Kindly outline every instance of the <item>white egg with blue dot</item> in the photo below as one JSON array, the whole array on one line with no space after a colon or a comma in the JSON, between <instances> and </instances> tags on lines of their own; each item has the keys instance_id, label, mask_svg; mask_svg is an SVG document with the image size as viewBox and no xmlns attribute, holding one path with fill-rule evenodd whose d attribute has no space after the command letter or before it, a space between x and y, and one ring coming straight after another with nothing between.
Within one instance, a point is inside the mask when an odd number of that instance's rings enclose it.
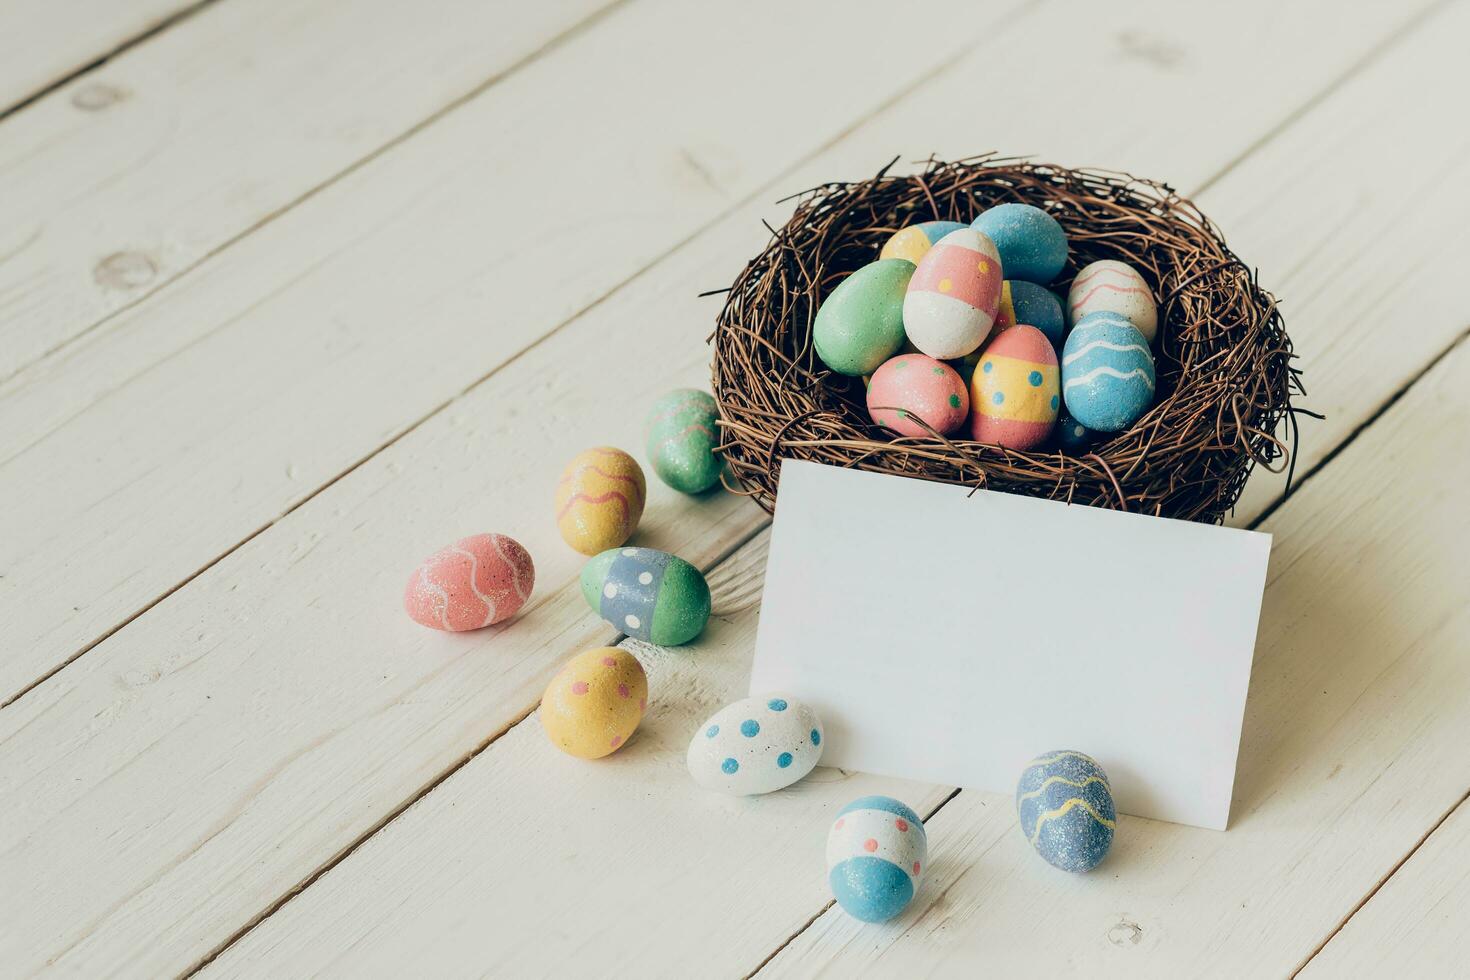
<instances>
[{"instance_id":1,"label":"white egg with blue dot","mask_svg":"<svg viewBox=\"0 0 1470 980\"><path fill-rule=\"evenodd\" d=\"M850 915L865 922L882 922L897 916L909 905L918 889L928 859L926 831L919 816L904 803L886 796L867 796L853 801L840 810L829 832L826 851L829 885L838 904Z\"/></svg>"},{"instance_id":2,"label":"white egg with blue dot","mask_svg":"<svg viewBox=\"0 0 1470 980\"><path fill-rule=\"evenodd\" d=\"M797 782L815 768L822 752L823 728L814 709L787 696L770 695L745 698L721 709L699 726L689 744L687 766L695 781L705 788L732 795L753 795L773 792Z\"/></svg>"}]
</instances>

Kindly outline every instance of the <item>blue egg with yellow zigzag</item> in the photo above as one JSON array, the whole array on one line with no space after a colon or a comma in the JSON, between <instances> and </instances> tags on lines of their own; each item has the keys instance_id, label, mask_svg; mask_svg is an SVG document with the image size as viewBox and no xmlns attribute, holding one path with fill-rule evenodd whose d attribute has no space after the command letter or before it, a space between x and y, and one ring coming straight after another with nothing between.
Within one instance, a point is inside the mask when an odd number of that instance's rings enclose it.
<instances>
[{"instance_id":1,"label":"blue egg with yellow zigzag","mask_svg":"<svg viewBox=\"0 0 1470 980\"><path fill-rule=\"evenodd\" d=\"M1116 824L1116 812L1106 773L1094 759L1080 752L1060 750L1040 755L1029 764L1018 783L1016 799L1021 830L1040 855L1050 864L1065 871L1079 873L1090 871L1102 861L1111 846Z\"/></svg>"}]
</instances>

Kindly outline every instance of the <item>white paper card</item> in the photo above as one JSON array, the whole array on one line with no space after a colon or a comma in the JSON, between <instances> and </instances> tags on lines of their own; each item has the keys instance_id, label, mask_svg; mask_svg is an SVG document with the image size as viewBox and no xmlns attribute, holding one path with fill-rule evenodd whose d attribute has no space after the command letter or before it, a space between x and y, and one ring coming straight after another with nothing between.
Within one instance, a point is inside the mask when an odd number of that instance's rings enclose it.
<instances>
[{"instance_id":1,"label":"white paper card","mask_svg":"<svg viewBox=\"0 0 1470 980\"><path fill-rule=\"evenodd\" d=\"M1227 822L1270 542L1267 534L1151 517L788 460L782 464L750 693L788 693L815 706L827 731L822 765L992 791L1012 792L1026 762L1044 751L1075 748L1096 757L1109 774L1116 805L1125 813L1221 830Z\"/></svg>"}]
</instances>

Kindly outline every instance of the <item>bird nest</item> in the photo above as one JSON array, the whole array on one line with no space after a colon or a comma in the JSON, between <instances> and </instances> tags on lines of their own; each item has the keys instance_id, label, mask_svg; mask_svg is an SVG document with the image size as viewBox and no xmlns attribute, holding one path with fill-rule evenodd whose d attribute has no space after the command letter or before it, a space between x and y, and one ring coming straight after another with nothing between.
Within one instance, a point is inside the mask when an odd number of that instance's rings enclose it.
<instances>
[{"instance_id":1,"label":"bird nest","mask_svg":"<svg viewBox=\"0 0 1470 980\"><path fill-rule=\"evenodd\" d=\"M1233 506L1253 465L1284 468L1291 454L1277 433L1283 418L1296 441L1291 395L1303 393L1275 298L1259 286L1254 272L1232 252L1208 218L1167 185L1117 172L1071 169L990 155L956 162L930 160L921 174L889 177L886 168L868 181L825 184L800 195L794 214L731 285L714 334L713 382L729 487L774 510L781 459L788 458L1216 524ZM818 359L811 339L819 304L844 277L876 259L885 240L904 226L937 218L967 222L991 205L1019 201L1045 209L1065 229L1070 247L1067 265L1052 287L1064 296L1079 268L1098 259L1120 259L1142 272L1158 300L1157 393L1152 407L1131 426L1075 456L1054 448L1024 451L939 435L898 438L870 421L861 380L833 373Z\"/></svg>"}]
</instances>

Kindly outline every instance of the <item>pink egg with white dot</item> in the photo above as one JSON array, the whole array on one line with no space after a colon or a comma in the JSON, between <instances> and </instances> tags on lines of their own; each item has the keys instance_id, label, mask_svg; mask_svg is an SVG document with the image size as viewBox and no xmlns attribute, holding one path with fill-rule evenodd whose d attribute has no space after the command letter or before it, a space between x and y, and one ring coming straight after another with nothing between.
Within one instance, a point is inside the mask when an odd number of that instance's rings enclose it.
<instances>
[{"instance_id":1,"label":"pink egg with white dot","mask_svg":"<svg viewBox=\"0 0 1470 980\"><path fill-rule=\"evenodd\" d=\"M867 390L867 406L873 422L904 436L932 436L930 428L945 436L957 430L965 423L970 407L969 392L962 378L952 367L924 354L908 354L890 358L874 372Z\"/></svg>"}]
</instances>

